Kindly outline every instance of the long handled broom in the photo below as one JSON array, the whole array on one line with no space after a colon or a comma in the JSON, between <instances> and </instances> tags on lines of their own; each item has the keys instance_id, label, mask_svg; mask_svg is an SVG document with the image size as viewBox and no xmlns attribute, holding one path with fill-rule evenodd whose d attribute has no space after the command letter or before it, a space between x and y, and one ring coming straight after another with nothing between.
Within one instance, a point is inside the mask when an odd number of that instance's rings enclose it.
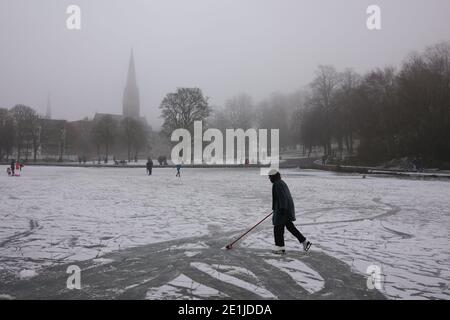
<instances>
[{"instance_id":1,"label":"long handled broom","mask_svg":"<svg viewBox=\"0 0 450 320\"><path fill-rule=\"evenodd\" d=\"M233 245L254 229L269 217L274 213L272 212L269 214L260 221L255 225L239 237L232 242L225 246L227 250L232 249Z\"/></svg>"}]
</instances>

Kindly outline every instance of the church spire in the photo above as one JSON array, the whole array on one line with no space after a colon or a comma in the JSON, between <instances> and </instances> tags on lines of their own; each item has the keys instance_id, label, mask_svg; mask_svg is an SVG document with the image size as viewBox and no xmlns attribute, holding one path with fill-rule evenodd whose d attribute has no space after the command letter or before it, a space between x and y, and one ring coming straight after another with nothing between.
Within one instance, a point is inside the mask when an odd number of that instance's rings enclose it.
<instances>
[{"instance_id":1,"label":"church spire","mask_svg":"<svg viewBox=\"0 0 450 320\"><path fill-rule=\"evenodd\" d=\"M135 66L133 49L131 49L128 72L127 81L127 86L136 86L136 79Z\"/></svg>"},{"instance_id":2,"label":"church spire","mask_svg":"<svg viewBox=\"0 0 450 320\"><path fill-rule=\"evenodd\" d=\"M123 101L123 116L138 119L140 116L140 110L139 91L137 85L135 68L134 53L132 48L131 50L126 85L124 90Z\"/></svg>"},{"instance_id":3,"label":"church spire","mask_svg":"<svg viewBox=\"0 0 450 320\"><path fill-rule=\"evenodd\" d=\"M46 119L50 119L52 118L52 114L50 98L50 93L48 93L47 100L46 112L45 117Z\"/></svg>"}]
</instances>

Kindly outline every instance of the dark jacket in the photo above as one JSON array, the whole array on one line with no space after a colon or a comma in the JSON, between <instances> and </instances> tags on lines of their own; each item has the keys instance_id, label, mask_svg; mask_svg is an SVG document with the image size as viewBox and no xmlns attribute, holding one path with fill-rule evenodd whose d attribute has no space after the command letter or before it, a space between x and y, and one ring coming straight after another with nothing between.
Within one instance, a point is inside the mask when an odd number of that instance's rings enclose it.
<instances>
[{"instance_id":1,"label":"dark jacket","mask_svg":"<svg viewBox=\"0 0 450 320\"><path fill-rule=\"evenodd\" d=\"M295 210L293 200L289 189L285 182L281 180L275 181L272 186L272 204L273 214L272 219L273 225L280 225L285 224L290 221L295 221Z\"/></svg>"},{"instance_id":2,"label":"dark jacket","mask_svg":"<svg viewBox=\"0 0 450 320\"><path fill-rule=\"evenodd\" d=\"M147 169L151 169L153 166L153 161L151 160L149 160L146 165Z\"/></svg>"}]
</instances>

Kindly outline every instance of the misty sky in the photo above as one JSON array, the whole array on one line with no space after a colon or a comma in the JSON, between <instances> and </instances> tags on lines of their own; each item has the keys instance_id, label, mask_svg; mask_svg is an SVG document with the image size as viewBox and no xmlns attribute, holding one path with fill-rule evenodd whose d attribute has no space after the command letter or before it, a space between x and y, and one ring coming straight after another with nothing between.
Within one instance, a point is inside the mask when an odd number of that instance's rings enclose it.
<instances>
[{"instance_id":1,"label":"misty sky","mask_svg":"<svg viewBox=\"0 0 450 320\"><path fill-rule=\"evenodd\" d=\"M53 118L80 119L87 116L91 119L96 111L121 114L123 89L125 84L130 50L134 48L138 86L140 90L141 112L156 129L161 123L158 107L165 94L181 86L200 87L213 105L222 105L226 99L240 92L247 92L257 102L275 91L289 93L307 85L312 79L318 64L332 64L341 69L352 66L358 72L387 65L398 66L407 54L438 42L450 40L450 0L326 0L154 0L69 0L0 0L0 106L9 108L19 103L29 105L41 113L45 113L47 94L51 95ZM378 4L382 11L382 31L369 31L366 27L366 7L371 4ZM82 28L79 32L66 29L66 8L71 4L79 5L82 12Z\"/></svg>"}]
</instances>

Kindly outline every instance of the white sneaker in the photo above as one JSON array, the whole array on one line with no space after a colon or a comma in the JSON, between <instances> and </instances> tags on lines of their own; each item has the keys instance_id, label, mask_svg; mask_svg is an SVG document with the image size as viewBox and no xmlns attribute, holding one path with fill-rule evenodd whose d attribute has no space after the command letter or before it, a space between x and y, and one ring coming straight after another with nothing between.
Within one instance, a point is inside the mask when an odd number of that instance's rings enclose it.
<instances>
[{"instance_id":1,"label":"white sneaker","mask_svg":"<svg viewBox=\"0 0 450 320\"><path fill-rule=\"evenodd\" d=\"M310 248L312 244L310 241L305 240L302 244L303 244L303 248L306 253Z\"/></svg>"}]
</instances>

